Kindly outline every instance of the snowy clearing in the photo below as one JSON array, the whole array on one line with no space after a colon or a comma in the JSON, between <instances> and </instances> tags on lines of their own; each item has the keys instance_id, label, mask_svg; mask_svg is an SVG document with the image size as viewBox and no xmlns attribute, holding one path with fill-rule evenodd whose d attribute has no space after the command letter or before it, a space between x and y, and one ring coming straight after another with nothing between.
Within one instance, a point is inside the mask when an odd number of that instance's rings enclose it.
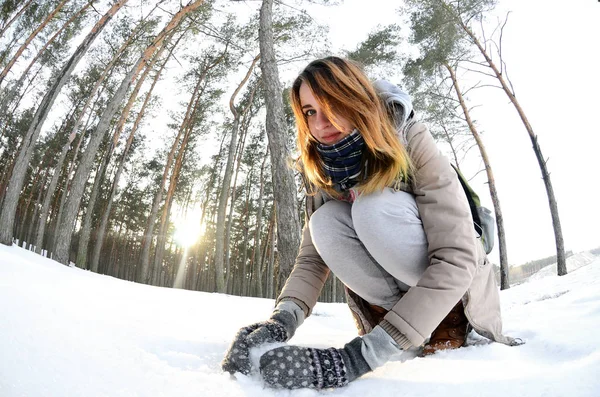
<instances>
[{"instance_id":1,"label":"snowy clearing","mask_svg":"<svg viewBox=\"0 0 600 397\"><path fill-rule=\"evenodd\" d=\"M469 347L424 358L415 357L415 352L405 352L386 365L341 389L321 392L310 390L285 391L265 388L258 376L233 378L221 372L218 365L237 328L268 318L273 306L273 300L232 296L145 286L64 266L20 248L0 246L0 397L29 396L287 396L308 397L322 394L364 397L449 395L454 396L600 396L600 346L597 335L600 325L600 257L562 277L548 275L501 292L506 334L524 339L527 343L516 348L488 342L471 333ZM357 335L346 305L320 303L291 341L295 344L318 347L341 346Z\"/></svg>"}]
</instances>

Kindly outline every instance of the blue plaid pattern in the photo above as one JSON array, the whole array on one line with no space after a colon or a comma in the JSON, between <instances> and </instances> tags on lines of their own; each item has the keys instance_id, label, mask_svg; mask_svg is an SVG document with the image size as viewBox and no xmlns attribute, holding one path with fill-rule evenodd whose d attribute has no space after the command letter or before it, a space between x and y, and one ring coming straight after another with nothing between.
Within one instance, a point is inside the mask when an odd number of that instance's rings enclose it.
<instances>
[{"instance_id":1,"label":"blue plaid pattern","mask_svg":"<svg viewBox=\"0 0 600 397\"><path fill-rule=\"evenodd\" d=\"M361 171L361 161L363 150L365 143L364 139L358 130L355 130L340 141L332 145L325 145L318 143L316 147L321 159L321 164L325 172L331 179L333 183L339 185L341 191L348 189L358 182L358 177Z\"/></svg>"}]
</instances>

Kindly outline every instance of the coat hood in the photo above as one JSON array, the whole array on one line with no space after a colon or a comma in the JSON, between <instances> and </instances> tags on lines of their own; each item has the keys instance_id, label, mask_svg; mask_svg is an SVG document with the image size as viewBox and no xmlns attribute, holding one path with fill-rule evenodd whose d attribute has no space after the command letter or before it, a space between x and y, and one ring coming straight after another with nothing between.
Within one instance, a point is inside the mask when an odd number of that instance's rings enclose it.
<instances>
[{"instance_id":1,"label":"coat hood","mask_svg":"<svg viewBox=\"0 0 600 397\"><path fill-rule=\"evenodd\" d=\"M389 111L395 122L397 128L402 127L410 117L413 110L411 97L397 86L385 80L378 80L373 83L376 91L380 98L383 99L387 106Z\"/></svg>"}]
</instances>

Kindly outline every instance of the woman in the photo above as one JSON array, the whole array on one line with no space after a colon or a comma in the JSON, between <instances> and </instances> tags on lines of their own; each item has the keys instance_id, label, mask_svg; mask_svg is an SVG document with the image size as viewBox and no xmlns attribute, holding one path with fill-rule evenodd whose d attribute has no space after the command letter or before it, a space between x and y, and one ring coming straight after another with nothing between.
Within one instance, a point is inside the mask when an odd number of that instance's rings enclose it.
<instances>
[{"instance_id":1,"label":"woman","mask_svg":"<svg viewBox=\"0 0 600 397\"><path fill-rule=\"evenodd\" d=\"M470 327L490 339L510 345L516 344L515 340L502 335L499 297L492 267L474 230L468 202L455 172L436 146L427 128L414 120L410 98L394 85L381 81L372 84L358 66L347 60L331 57L311 62L293 83L291 101L297 123L301 170L307 186L307 221L295 266L278 299L276 308L269 320L241 328L221 365L228 372L250 373L249 349L262 343L287 342L311 311L331 270L346 285L349 304L361 335L340 348L318 349L286 345L269 351L260 358L260 372L268 385L289 388L323 388L340 387L383 364L403 349L425 345L423 354L463 346Z\"/></svg>"}]
</instances>

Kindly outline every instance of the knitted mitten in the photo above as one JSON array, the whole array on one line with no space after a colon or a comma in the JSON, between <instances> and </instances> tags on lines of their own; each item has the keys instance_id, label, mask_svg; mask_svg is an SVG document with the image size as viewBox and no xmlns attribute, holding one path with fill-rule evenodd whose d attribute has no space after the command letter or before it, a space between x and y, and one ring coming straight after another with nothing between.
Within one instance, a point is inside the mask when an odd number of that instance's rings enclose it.
<instances>
[{"instance_id":1,"label":"knitted mitten","mask_svg":"<svg viewBox=\"0 0 600 397\"><path fill-rule=\"evenodd\" d=\"M285 310L275 310L269 320L253 324L249 326L241 328L236 335L225 356L221 364L222 369L232 374L238 372L247 375L251 372L251 365L249 355L249 349L264 343L269 343L284 342L290 339L294 334L298 324L295 315Z\"/></svg>"},{"instance_id":2,"label":"knitted mitten","mask_svg":"<svg viewBox=\"0 0 600 397\"><path fill-rule=\"evenodd\" d=\"M341 349L332 348L326 349L319 349L294 346L283 346L267 352L260 359L260 368L262 376L266 383L274 387L282 387L290 389L305 388L323 389L341 387L372 370L361 353L362 340L359 336L347 344Z\"/></svg>"}]
</instances>

